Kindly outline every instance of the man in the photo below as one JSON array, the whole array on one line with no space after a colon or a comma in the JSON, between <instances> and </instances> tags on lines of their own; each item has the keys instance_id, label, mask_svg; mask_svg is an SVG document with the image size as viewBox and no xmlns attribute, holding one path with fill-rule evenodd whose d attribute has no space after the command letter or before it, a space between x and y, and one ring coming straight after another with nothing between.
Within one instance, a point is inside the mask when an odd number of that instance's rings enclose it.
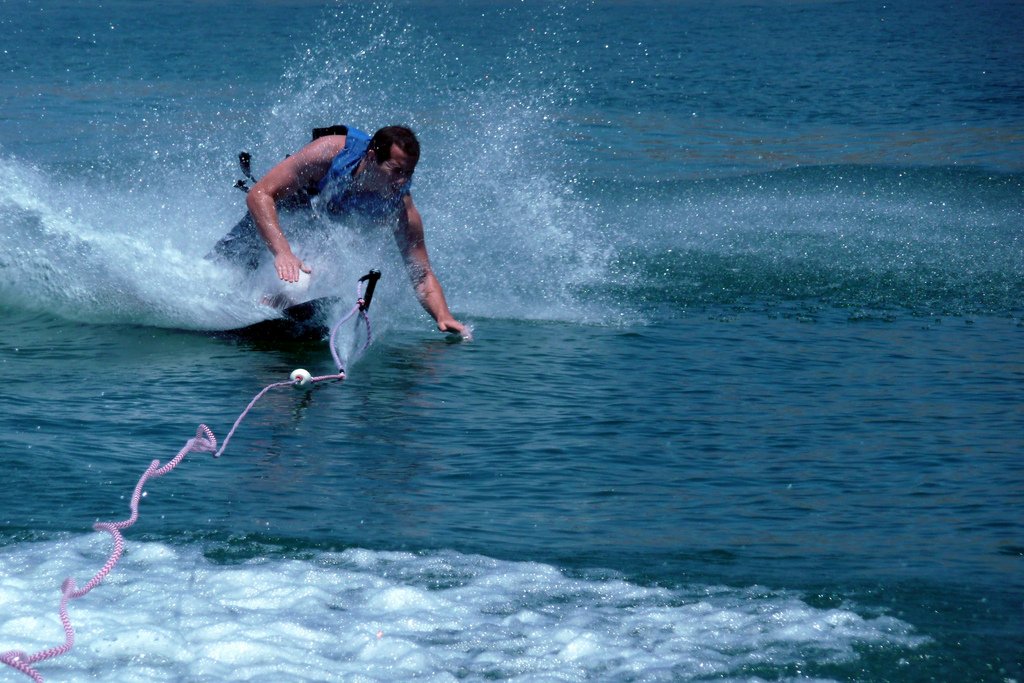
<instances>
[{"instance_id":1,"label":"man","mask_svg":"<svg viewBox=\"0 0 1024 683\"><path fill-rule=\"evenodd\" d=\"M412 175L419 158L419 143L410 128L391 126L378 130L371 138L358 129L339 127L338 134L323 135L279 163L252 187L247 196L249 215L213 248L217 256L254 267L263 249L258 237L274 257L274 268L282 281L298 282L300 272L311 273L312 269L296 256L280 226L277 205L290 206L303 203L308 195L315 195L316 206L329 214L359 213L394 223L395 238L422 306L434 319L440 331L469 336L467 328L455 319L449 310L440 284L432 270L424 240L423 223L409 190Z\"/></svg>"}]
</instances>

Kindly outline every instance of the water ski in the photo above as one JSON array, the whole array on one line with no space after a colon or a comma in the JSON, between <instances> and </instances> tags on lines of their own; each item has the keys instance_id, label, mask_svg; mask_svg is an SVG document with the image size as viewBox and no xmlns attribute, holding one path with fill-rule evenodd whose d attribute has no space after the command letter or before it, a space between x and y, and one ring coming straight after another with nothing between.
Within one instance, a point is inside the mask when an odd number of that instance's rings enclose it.
<instances>
[{"instance_id":1,"label":"water ski","mask_svg":"<svg viewBox=\"0 0 1024 683\"><path fill-rule=\"evenodd\" d=\"M321 340L328 334L330 322L329 317L332 310L341 301L340 297L320 297L284 308L279 311L281 317L277 317L252 324L245 327L227 331L223 334L261 340Z\"/></svg>"},{"instance_id":2,"label":"water ski","mask_svg":"<svg viewBox=\"0 0 1024 683\"><path fill-rule=\"evenodd\" d=\"M342 298L334 296L314 298L298 303L293 303L304 296L309 286L310 276L306 273L300 273L299 282L282 284L279 293L264 298L264 304L278 311L278 316L240 328L226 331L220 334L257 340L271 341L282 340L321 341L330 332L331 316ZM360 292L357 304L360 311L364 312L370 307L376 284L382 275L378 270L371 270L359 279Z\"/></svg>"}]
</instances>

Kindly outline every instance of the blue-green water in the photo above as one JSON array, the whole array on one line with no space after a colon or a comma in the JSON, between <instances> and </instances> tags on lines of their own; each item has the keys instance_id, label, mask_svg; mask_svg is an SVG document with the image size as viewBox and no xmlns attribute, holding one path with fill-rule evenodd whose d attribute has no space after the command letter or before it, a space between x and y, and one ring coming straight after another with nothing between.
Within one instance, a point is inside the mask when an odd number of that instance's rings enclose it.
<instances>
[{"instance_id":1,"label":"blue-green water","mask_svg":"<svg viewBox=\"0 0 1024 683\"><path fill-rule=\"evenodd\" d=\"M127 517L131 488L151 459L169 460L203 422L222 438L255 392L302 366L319 375L334 370L326 343L255 343L208 334L259 318L258 294L200 258L243 212L235 154L250 149L258 174L305 142L312 127L333 122L413 125L425 147L414 190L434 264L455 314L475 328L472 343L450 343L418 309L389 236L344 228L316 248L318 288L354 299L356 278L372 266L385 272L371 311L376 339L344 383L270 393L243 424L222 459L192 453L173 473L150 483L124 559L99 589L70 606L78 637L72 653L38 665L47 680L373 680L666 681L709 680L1008 681L1024 676L1024 153L1024 13L1018 3L689 3L246 3L24 3L0 6L0 361L6 382L0 396L0 650L40 650L63 640L55 607L64 575L84 581L103 564L110 542L91 523Z\"/></svg>"}]
</instances>

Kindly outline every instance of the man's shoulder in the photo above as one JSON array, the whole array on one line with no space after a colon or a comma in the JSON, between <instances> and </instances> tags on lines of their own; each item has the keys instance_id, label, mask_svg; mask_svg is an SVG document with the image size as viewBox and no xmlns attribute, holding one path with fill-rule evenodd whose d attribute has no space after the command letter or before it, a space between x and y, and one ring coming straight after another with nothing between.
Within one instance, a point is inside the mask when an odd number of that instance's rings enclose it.
<instances>
[{"instance_id":1,"label":"man's shoulder","mask_svg":"<svg viewBox=\"0 0 1024 683\"><path fill-rule=\"evenodd\" d=\"M343 135L326 135L318 138L309 143L294 156L296 162L302 164L329 165L333 160L347 145L347 137Z\"/></svg>"},{"instance_id":2,"label":"man's shoulder","mask_svg":"<svg viewBox=\"0 0 1024 683\"><path fill-rule=\"evenodd\" d=\"M413 199L411 193L405 193L396 213L398 219L397 223L399 228L403 228L407 231L422 231L422 220Z\"/></svg>"},{"instance_id":3,"label":"man's shoulder","mask_svg":"<svg viewBox=\"0 0 1024 683\"><path fill-rule=\"evenodd\" d=\"M400 215L406 218L410 218L414 216L418 217L418 210L416 206L411 192L404 192L401 200L398 204L397 210Z\"/></svg>"}]
</instances>

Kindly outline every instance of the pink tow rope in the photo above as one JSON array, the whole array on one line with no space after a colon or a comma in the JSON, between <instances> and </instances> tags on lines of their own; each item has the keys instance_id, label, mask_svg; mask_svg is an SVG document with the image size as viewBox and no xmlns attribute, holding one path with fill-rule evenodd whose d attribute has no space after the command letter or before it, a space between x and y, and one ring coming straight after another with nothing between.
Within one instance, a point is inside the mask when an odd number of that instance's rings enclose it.
<instances>
[{"instance_id":1,"label":"pink tow rope","mask_svg":"<svg viewBox=\"0 0 1024 683\"><path fill-rule=\"evenodd\" d=\"M361 319L366 325L366 340L354 355L357 359L367 349L372 341L372 332L369 318L366 312L369 307L376 282L380 276L379 271L371 271L359 280L356 304L344 317L335 324L331 331L329 339L329 347L338 370L337 374L312 377L305 369L296 369L291 373L289 381L278 382L267 386L257 394L239 416L226 437L220 449L213 454L216 459L220 457L240 424L257 402L271 389L284 386L303 386L329 380L345 380L344 366L337 348L336 339L338 331L342 325L357 315L356 326ZM363 282L368 282L364 296Z\"/></svg>"},{"instance_id":2,"label":"pink tow rope","mask_svg":"<svg viewBox=\"0 0 1024 683\"><path fill-rule=\"evenodd\" d=\"M130 503L131 516L127 519L117 522L100 522L93 525L94 530L108 532L114 540L114 549L103 566L80 590L72 577L65 578L61 586L62 596L59 607L59 616L65 632L65 641L63 645L43 650L30 655L22 651L14 650L0 653L0 661L32 678L37 683L43 683L43 676L32 667L39 662L64 654L72 649L75 635L67 609L68 602L83 597L102 582L118 563L126 545L121 531L133 525L138 520L138 507L145 483L151 479L163 476L175 468L189 452L211 452L216 459L222 455L230 439L246 416L258 401L272 388L286 386L302 386L330 380L340 381L346 378L344 366L336 347L337 332L344 323L357 315L356 326L361 319L366 326L366 340L356 352L356 359L367 349L372 341L370 321L366 312L369 307L374 287L381 274L375 270L359 279L357 303L331 330L329 346L339 373L314 377L306 370L298 369L292 372L289 380L270 384L257 394L239 416L219 449L213 432L203 423L198 426L195 436L189 440L173 459L161 467L159 460L153 460L137 482ZM364 297L363 282L368 282Z\"/></svg>"}]
</instances>

